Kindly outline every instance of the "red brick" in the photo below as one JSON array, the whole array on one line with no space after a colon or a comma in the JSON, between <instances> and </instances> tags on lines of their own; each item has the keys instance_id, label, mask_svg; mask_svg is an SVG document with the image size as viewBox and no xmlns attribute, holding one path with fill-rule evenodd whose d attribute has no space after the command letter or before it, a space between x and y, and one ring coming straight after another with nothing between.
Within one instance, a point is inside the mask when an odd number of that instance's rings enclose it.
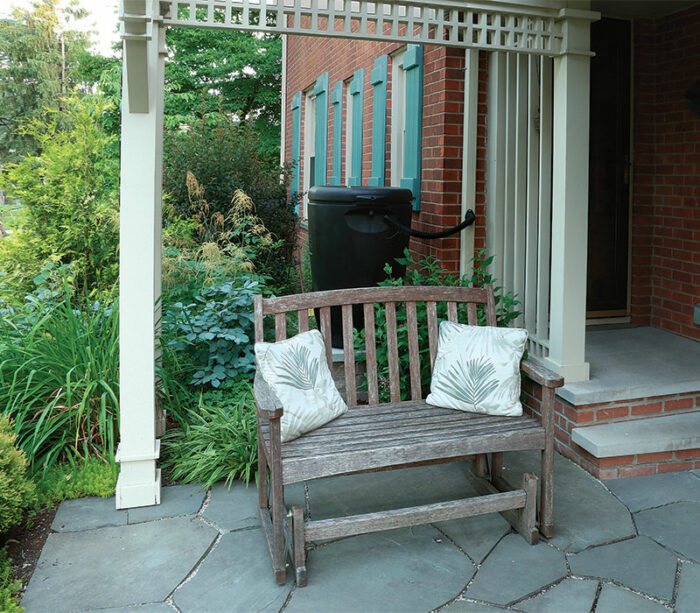
<instances>
[{"instance_id":1,"label":"red brick","mask_svg":"<svg viewBox=\"0 0 700 613\"><path fill-rule=\"evenodd\" d=\"M657 473L676 472L683 471L692 469L694 465L693 462L674 462L668 463L659 464L657 468Z\"/></svg>"},{"instance_id":2,"label":"red brick","mask_svg":"<svg viewBox=\"0 0 700 613\"><path fill-rule=\"evenodd\" d=\"M656 466L632 466L628 467L621 467L619 470L619 478L628 477L643 476L648 475L655 474L656 470Z\"/></svg>"},{"instance_id":3,"label":"red brick","mask_svg":"<svg viewBox=\"0 0 700 613\"><path fill-rule=\"evenodd\" d=\"M598 409L596 412L596 421L600 421L625 417L629 415L629 406L620 406L618 407L613 407L602 409Z\"/></svg>"},{"instance_id":4,"label":"red brick","mask_svg":"<svg viewBox=\"0 0 700 613\"><path fill-rule=\"evenodd\" d=\"M632 416L647 415L661 412L663 404L659 402L649 404L637 405L630 407L630 413Z\"/></svg>"},{"instance_id":5,"label":"red brick","mask_svg":"<svg viewBox=\"0 0 700 613\"><path fill-rule=\"evenodd\" d=\"M635 455L628 455L626 456L620 456L605 458L597 458L597 464L602 468L632 464L634 461Z\"/></svg>"},{"instance_id":6,"label":"red brick","mask_svg":"<svg viewBox=\"0 0 700 613\"><path fill-rule=\"evenodd\" d=\"M674 459L673 455L674 451L669 451L665 452L661 452L644 454L637 454L637 463L640 464L663 462Z\"/></svg>"},{"instance_id":7,"label":"red brick","mask_svg":"<svg viewBox=\"0 0 700 613\"><path fill-rule=\"evenodd\" d=\"M683 399L671 400L667 400L664 404L664 410L667 411L686 409L693 408L693 398L681 398Z\"/></svg>"},{"instance_id":8,"label":"red brick","mask_svg":"<svg viewBox=\"0 0 700 613\"><path fill-rule=\"evenodd\" d=\"M686 450L675 450L675 459L680 460L686 460L700 458L700 449L690 449Z\"/></svg>"}]
</instances>

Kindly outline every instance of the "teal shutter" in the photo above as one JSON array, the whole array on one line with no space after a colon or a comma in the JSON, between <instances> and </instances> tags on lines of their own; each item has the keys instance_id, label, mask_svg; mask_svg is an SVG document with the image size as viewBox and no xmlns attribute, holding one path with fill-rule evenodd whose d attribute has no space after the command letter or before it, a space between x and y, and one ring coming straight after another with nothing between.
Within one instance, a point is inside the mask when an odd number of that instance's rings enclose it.
<instances>
[{"instance_id":1,"label":"teal shutter","mask_svg":"<svg viewBox=\"0 0 700 613\"><path fill-rule=\"evenodd\" d=\"M315 162L314 185L326 185L327 179L327 146L328 124L328 101L329 75L327 71L317 79L314 89L316 117L315 134Z\"/></svg>"},{"instance_id":2,"label":"teal shutter","mask_svg":"<svg viewBox=\"0 0 700 613\"><path fill-rule=\"evenodd\" d=\"M384 186L385 180L386 130L386 113L388 62L388 55L383 55L375 60L374 68L371 73L371 83L373 87L373 117L372 140L372 173L367 183L371 186Z\"/></svg>"},{"instance_id":3,"label":"teal shutter","mask_svg":"<svg viewBox=\"0 0 700 613\"><path fill-rule=\"evenodd\" d=\"M340 81L335 84L331 97L331 101L333 108L333 144L332 149L333 153L332 160L332 174L330 180L330 185L341 185L342 181L342 112L343 90L343 82Z\"/></svg>"},{"instance_id":4,"label":"teal shutter","mask_svg":"<svg viewBox=\"0 0 700 613\"><path fill-rule=\"evenodd\" d=\"M350 85L350 93L353 97L352 134L352 146L348 184L351 186L358 186L362 185L362 174L363 120L364 84L364 69L359 69L354 74L353 79Z\"/></svg>"},{"instance_id":5,"label":"teal shutter","mask_svg":"<svg viewBox=\"0 0 700 613\"><path fill-rule=\"evenodd\" d=\"M422 138L423 78L423 45L409 44L405 53L403 67L405 74L406 89L405 94L406 105L405 120L404 171L401 180L401 187L410 189L414 196L413 207L416 211L420 210L420 186L421 182Z\"/></svg>"},{"instance_id":6,"label":"teal shutter","mask_svg":"<svg viewBox=\"0 0 700 613\"><path fill-rule=\"evenodd\" d=\"M301 110L302 92L297 92L293 97L291 102L292 120L292 155L291 160L293 165L290 190L292 197L300 193L300 167L301 145ZM295 211L299 215L298 202Z\"/></svg>"}]
</instances>

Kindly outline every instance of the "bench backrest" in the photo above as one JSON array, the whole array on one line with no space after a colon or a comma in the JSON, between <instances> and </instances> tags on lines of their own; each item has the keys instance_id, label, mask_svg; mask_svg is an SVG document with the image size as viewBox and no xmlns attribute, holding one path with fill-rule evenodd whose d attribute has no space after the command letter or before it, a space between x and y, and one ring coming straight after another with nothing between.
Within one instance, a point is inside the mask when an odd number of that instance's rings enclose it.
<instances>
[{"instance_id":1,"label":"bench backrest","mask_svg":"<svg viewBox=\"0 0 700 613\"><path fill-rule=\"evenodd\" d=\"M430 286L398 286L332 290L264 299L259 295L255 297L255 328L256 342L264 341L264 316L273 316L274 320L275 341L287 339L287 316L295 317L299 332L309 331L309 309L317 309L320 331L324 339L328 364L332 370L331 324L331 307L340 307L342 312L346 401L349 407L357 406L356 372L353 327L353 305L362 305L365 331L365 358L367 373L367 398L370 405L379 403L379 389L375 319L375 303L385 308L387 355L388 361L390 402L395 403L401 400L396 307L398 302L405 304L409 359L411 400L422 400L419 335L417 305L425 304L431 373L436 356L438 339L438 304L446 303L447 320L457 323L460 311L467 311L467 324L478 325L480 312L486 324L494 327L497 323L495 299L492 286L477 288ZM458 308L466 303L466 309Z\"/></svg>"}]
</instances>

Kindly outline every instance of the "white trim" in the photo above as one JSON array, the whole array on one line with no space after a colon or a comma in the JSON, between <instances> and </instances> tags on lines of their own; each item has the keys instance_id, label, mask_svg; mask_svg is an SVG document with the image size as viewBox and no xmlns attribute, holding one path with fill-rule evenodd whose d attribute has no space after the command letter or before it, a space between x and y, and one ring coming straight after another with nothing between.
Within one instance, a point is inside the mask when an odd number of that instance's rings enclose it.
<instances>
[{"instance_id":1,"label":"white trim","mask_svg":"<svg viewBox=\"0 0 700 613\"><path fill-rule=\"evenodd\" d=\"M348 83L344 84L344 89L346 93L345 116L345 120L343 128L345 132L345 149L343 153L344 159L342 165L344 171L341 175L341 184L349 187L349 180L351 175L352 163L352 156L354 113L354 96L351 92L351 88L348 84L352 83L352 78Z\"/></svg>"},{"instance_id":2,"label":"white trim","mask_svg":"<svg viewBox=\"0 0 700 613\"><path fill-rule=\"evenodd\" d=\"M405 127L406 115L405 111L406 97L406 81L403 66L403 60L406 48L402 48L390 56L391 60L391 122L390 131L391 135L390 154L390 186L395 187L401 187L401 179L404 174L404 159Z\"/></svg>"},{"instance_id":3,"label":"white trim","mask_svg":"<svg viewBox=\"0 0 700 613\"><path fill-rule=\"evenodd\" d=\"M300 219L308 219L308 192L311 186L311 172L310 163L311 157L315 157L316 115L316 101L312 88L303 92L304 116L304 123L301 137L302 155L302 166L301 164L303 203Z\"/></svg>"},{"instance_id":4,"label":"white trim","mask_svg":"<svg viewBox=\"0 0 700 613\"><path fill-rule=\"evenodd\" d=\"M478 116L479 62L479 50L467 49L465 53L464 106L463 149L461 208L462 220L469 209L475 210L476 190L476 151ZM475 239L475 232L474 223L461 233L460 242L460 276L472 276Z\"/></svg>"},{"instance_id":5,"label":"white trim","mask_svg":"<svg viewBox=\"0 0 700 613\"><path fill-rule=\"evenodd\" d=\"M281 130L280 153L280 166L284 166L286 162L286 138L287 130L286 126L287 114L287 51L288 39L287 35L282 35L282 54L281 93Z\"/></svg>"}]
</instances>

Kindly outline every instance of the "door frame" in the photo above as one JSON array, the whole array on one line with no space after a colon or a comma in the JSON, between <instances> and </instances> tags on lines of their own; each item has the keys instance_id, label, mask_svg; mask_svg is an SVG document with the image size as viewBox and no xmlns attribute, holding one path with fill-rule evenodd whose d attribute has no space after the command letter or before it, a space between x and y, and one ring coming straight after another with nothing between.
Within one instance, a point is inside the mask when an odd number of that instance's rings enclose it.
<instances>
[{"instance_id":1,"label":"door frame","mask_svg":"<svg viewBox=\"0 0 700 613\"><path fill-rule=\"evenodd\" d=\"M627 21L630 25L630 80L629 85L630 89L629 108L630 119L629 136L629 178L628 201L628 228L627 261L627 293L626 314L621 314L617 311L586 311L586 326L592 326L610 324L623 324L631 322L632 267L632 241L633 223L632 223L634 184L635 157L634 142L635 117L634 112L635 90L634 86L635 64L635 38L634 31L635 19L631 17L622 17L611 14L603 13L600 17ZM600 313L592 317L591 313Z\"/></svg>"}]
</instances>

